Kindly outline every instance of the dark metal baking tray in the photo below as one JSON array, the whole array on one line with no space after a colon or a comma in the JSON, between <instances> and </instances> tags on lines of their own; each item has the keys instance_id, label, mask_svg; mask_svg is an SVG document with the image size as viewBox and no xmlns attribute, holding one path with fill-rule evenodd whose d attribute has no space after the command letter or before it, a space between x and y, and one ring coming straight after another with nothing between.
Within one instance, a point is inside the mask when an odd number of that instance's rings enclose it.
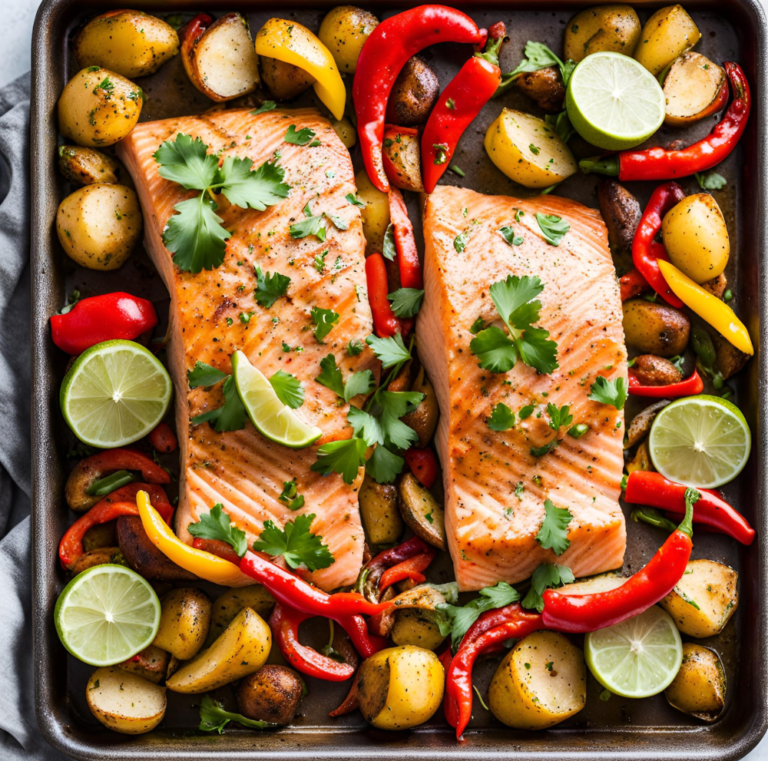
<instances>
[{"instance_id":1,"label":"dark metal baking tray","mask_svg":"<svg viewBox=\"0 0 768 761\"><path fill-rule=\"evenodd\" d=\"M119 273L97 273L75 268L59 248L53 224L58 203L69 190L56 169L56 102L75 65L71 55L71 34L89 15L125 5L123 0L45 0L38 13L33 40L32 170L32 352L34 649L36 706L40 730L52 745L74 758L102 760L236 758L372 758L561 759L581 757L627 760L660 758L723 761L740 758L753 748L768 728L768 620L765 591L768 587L768 514L766 510L766 422L768 370L762 344L768 301L768 127L768 28L758 0L716 0L684 3L704 33L699 50L717 61L736 60L743 66L752 85L754 108L742 144L720 169L730 183L718 196L731 234L732 256L727 275L739 310L754 338L758 353L736 382L736 398L753 428L754 448L748 468L725 492L757 529L759 541L748 550L715 534L697 534L695 556L724 561L740 570L741 606L723 636L706 641L724 657L729 683L728 709L722 719L707 727L671 709L662 696L637 702L616 697L600 702L601 687L589 676L587 708L570 720L546 732L522 732L503 727L477 704L465 742L458 744L439 712L428 724L408 733L387 733L370 728L357 713L331 721L326 714L342 700L348 685L310 682L310 695L294 725L276 732L258 732L229 728L222 737L197 732L199 696L173 695L164 724L150 734L132 738L107 731L93 719L85 704L84 691L89 669L64 653L52 622L53 605L65 581L56 559L56 546L70 519L62 498L67 452L72 440L59 414L58 390L67 359L51 343L47 318L59 309L73 287L90 296L118 288L149 296L166 312L167 293L144 252L137 251ZM484 26L502 18L513 42L504 49L503 66L515 66L527 39L543 41L557 51L569 16L593 2L492 0L459 5ZM198 112L212 105L188 83L177 56L155 75L138 81L149 96L141 120ZM481 139L499 104L486 109L463 138L455 161L468 173L463 181L449 173L444 180L488 193L531 195L502 176L485 156ZM257 0L241 0L234 8L247 14L255 31L271 15L289 16L316 29L333 0L297 0L283 8ZM658 532L628 521L629 543L625 568L631 572L645 563L660 542ZM130 6L160 13L231 10L208 0L171 0L164 4L139 0ZM466 51L448 44L427 52L444 86L466 57ZM562 185L557 193L596 207L596 179L576 176ZM494 661L479 664L475 679L485 689L496 665ZM653 184L636 183L629 186L644 204ZM414 3L375 3L372 8L386 14ZM661 3L634 2L644 20ZM504 103L531 109L524 97L511 94ZM711 128L711 121L683 135L697 138ZM678 134L662 130L658 142L668 142ZM447 580L446 565L435 571L435 580ZM682 182L690 193L697 189L692 178Z\"/></svg>"}]
</instances>

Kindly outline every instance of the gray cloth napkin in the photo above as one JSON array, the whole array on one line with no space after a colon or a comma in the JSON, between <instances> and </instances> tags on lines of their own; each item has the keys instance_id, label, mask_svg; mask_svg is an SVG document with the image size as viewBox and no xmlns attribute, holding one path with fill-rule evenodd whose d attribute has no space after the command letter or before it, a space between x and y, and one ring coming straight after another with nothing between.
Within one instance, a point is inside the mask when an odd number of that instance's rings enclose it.
<instances>
[{"instance_id":1,"label":"gray cloth napkin","mask_svg":"<svg viewBox=\"0 0 768 761\"><path fill-rule=\"evenodd\" d=\"M0 90L0 389L0 578L0 709L0 760L64 761L65 757L50 747L40 734L35 717L32 652L31 551L30 503L31 483L30 452L30 333L29 232L30 218L28 162L29 144L30 77L28 73Z\"/></svg>"}]
</instances>

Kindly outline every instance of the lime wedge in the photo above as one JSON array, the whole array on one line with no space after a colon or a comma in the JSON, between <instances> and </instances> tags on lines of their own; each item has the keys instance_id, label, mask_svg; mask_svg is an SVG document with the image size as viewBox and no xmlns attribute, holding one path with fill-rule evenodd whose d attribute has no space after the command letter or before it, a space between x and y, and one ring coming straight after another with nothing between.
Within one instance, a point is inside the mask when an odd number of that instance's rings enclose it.
<instances>
[{"instance_id":1,"label":"lime wedge","mask_svg":"<svg viewBox=\"0 0 768 761\"><path fill-rule=\"evenodd\" d=\"M640 144L653 134L662 125L665 115L665 96L656 78L643 66L633 58L614 52L599 52L586 57L576 67L571 76L566 94L566 107L569 120L576 131L591 144L609 151L624 150Z\"/></svg>"},{"instance_id":2,"label":"lime wedge","mask_svg":"<svg viewBox=\"0 0 768 761\"><path fill-rule=\"evenodd\" d=\"M310 426L302 420L287 406L281 402L269 381L264 374L252 365L242 351L238 351L233 354L231 362L237 391L251 421L260 433L276 443L295 449L307 447L317 440L322 434L321 428Z\"/></svg>"},{"instance_id":3,"label":"lime wedge","mask_svg":"<svg viewBox=\"0 0 768 761\"><path fill-rule=\"evenodd\" d=\"M666 477L674 481L698 488L717 488L734 479L744 468L751 450L751 433L743 414L733 403L715 396L700 395L681 399L670 404L658 413L652 426L648 440L650 457L656 469Z\"/></svg>"},{"instance_id":4,"label":"lime wedge","mask_svg":"<svg viewBox=\"0 0 768 761\"><path fill-rule=\"evenodd\" d=\"M587 634L585 640L585 656L588 667L599 683L615 694L629 698L642 698L660 693L673 681L682 663L682 642L677 628L669 614L657 606L653 606L641 614L616 625Z\"/></svg>"},{"instance_id":5,"label":"lime wedge","mask_svg":"<svg viewBox=\"0 0 768 761\"><path fill-rule=\"evenodd\" d=\"M160 361L150 352L139 344L124 340L112 340L95 345L80 355L64 378L60 393L60 404L65 420L78 438L91 446L102 448L120 447L136 441L151 432L164 417L170 402L172 390L171 379Z\"/></svg>"},{"instance_id":6,"label":"lime wedge","mask_svg":"<svg viewBox=\"0 0 768 761\"><path fill-rule=\"evenodd\" d=\"M160 625L161 606L157 596L149 582L132 570L119 565L103 564L91 568L79 574L65 587L55 606L54 619L57 632L65 648L78 659L93 666L110 666L129 659L152 643Z\"/></svg>"}]
</instances>

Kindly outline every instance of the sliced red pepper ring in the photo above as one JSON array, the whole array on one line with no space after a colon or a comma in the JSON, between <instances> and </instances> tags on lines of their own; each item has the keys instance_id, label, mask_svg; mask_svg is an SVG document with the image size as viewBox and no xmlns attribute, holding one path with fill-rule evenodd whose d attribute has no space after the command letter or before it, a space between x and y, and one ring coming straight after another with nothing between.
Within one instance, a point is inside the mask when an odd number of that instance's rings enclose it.
<instances>
[{"instance_id":1,"label":"sliced red pepper ring","mask_svg":"<svg viewBox=\"0 0 768 761\"><path fill-rule=\"evenodd\" d=\"M700 394L704 389L704 383L696 368L689 377L679 382L662 386L646 386L641 383L630 368L628 373L629 381L629 394L636 396L648 398L666 398L671 399Z\"/></svg>"},{"instance_id":2,"label":"sliced red pepper ring","mask_svg":"<svg viewBox=\"0 0 768 761\"><path fill-rule=\"evenodd\" d=\"M390 217L393 225L400 279L401 288L423 289L423 276L413 229L402 194L399 189L392 187L389 192L389 203Z\"/></svg>"},{"instance_id":3,"label":"sliced red pepper ring","mask_svg":"<svg viewBox=\"0 0 768 761\"><path fill-rule=\"evenodd\" d=\"M373 319L374 331L378 337L392 337L402 331L401 323L395 314L388 298L389 290L386 267L383 256L377 252L366 257L365 268L368 297Z\"/></svg>"},{"instance_id":4,"label":"sliced red pepper ring","mask_svg":"<svg viewBox=\"0 0 768 761\"><path fill-rule=\"evenodd\" d=\"M429 551L431 546L418 537L415 536L397 546L381 552L373 558L362 568L355 586L355 591L363 594L371 601L379 602L381 593L380 581L386 570L398 565L409 559Z\"/></svg>"},{"instance_id":5,"label":"sliced red pepper ring","mask_svg":"<svg viewBox=\"0 0 768 761\"><path fill-rule=\"evenodd\" d=\"M328 714L332 719L350 713L360 707L359 706L358 679L359 671L356 673L348 694L342 703L335 709Z\"/></svg>"},{"instance_id":6,"label":"sliced red pepper ring","mask_svg":"<svg viewBox=\"0 0 768 761\"><path fill-rule=\"evenodd\" d=\"M433 560L436 554L436 550L432 547L428 546L427 550L395 565L389 568L382 574L379 586L381 591L394 584L405 579L409 579L418 584L424 582L426 578L423 573L429 566Z\"/></svg>"}]
</instances>

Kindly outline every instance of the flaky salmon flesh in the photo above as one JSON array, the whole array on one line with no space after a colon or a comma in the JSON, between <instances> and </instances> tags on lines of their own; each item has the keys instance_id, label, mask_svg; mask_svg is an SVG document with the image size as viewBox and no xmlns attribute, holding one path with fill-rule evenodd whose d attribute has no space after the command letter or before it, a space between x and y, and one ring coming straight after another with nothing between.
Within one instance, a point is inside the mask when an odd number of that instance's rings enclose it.
<instances>
[{"instance_id":1,"label":"flaky salmon flesh","mask_svg":"<svg viewBox=\"0 0 768 761\"><path fill-rule=\"evenodd\" d=\"M365 295L364 240L359 209L345 197L356 192L350 155L328 122L312 109L251 114L248 110L229 110L140 124L118 145L118 154L130 172L140 197L145 221L146 247L171 295L168 356L176 393L176 415L182 465L176 531L183 540L191 542L188 526L218 502L248 537L249 545L261 532L266 519L280 527L302 513L316 514L311 530L322 537L335 559L332 565L311 575L312 580L326 590L354 583L362 563L364 542L357 497L363 471L352 485L345 484L339 474L324 477L310 470L321 443L351 437L346 404L340 404L334 392L315 381L321 359L332 352L345 375L370 368L378 378L378 362L368 348L353 358L344 350L350 340L364 340L372 331L371 312ZM179 133L201 138L212 154L252 159L255 167L277 158L292 189L288 198L262 212L231 206L221 197L218 213L230 234L222 266L195 274L179 271L161 238L176 204L196 194L160 177L153 155L165 140L174 140ZM199 360L231 374L230 355L241 349L253 365L269 377L279 370L294 374L305 386L305 402L295 413L324 432L316 445L294 451L264 438L248 420L243 430L218 433L207 423L192 425L191 418L222 406L222 387L189 389L186 375ZM325 243L313 236L293 240L288 227L304 218L303 208L310 202L312 214L331 213L348 223L344 231L329 223ZM256 266L291 277L287 294L267 310L255 302ZM314 306L337 312L341 316L322 345L314 338L311 310ZM293 145L283 140L290 125L313 130L320 145ZM293 513L279 498L285 482L295 480L305 506ZM327 249L322 273L313 263ZM238 318L241 313L253 315L246 324Z\"/></svg>"},{"instance_id":2,"label":"flaky salmon flesh","mask_svg":"<svg viewBox=\"0 0 768 761\"><path fill-rule=\"evenodd\" d=\"M566 199L543 195L531 200L487 196L455 187L440 186L427 198L424 220L425 254L425 298L417 319L418 353L436 390L441 415L435 440L443 470L447 540L461 590L477 590L502 580L512 584L528 578L541 563L550 562L570 567L577 578L621 567L626 544L626 527L618 501L623 467L624 415L615 407L588 399L591 385L601 375L610 380L628 377L619 290L608 246L606 229L598 212ZM497 374L482 370L470 350L471 327L479 317L487 323L501 324L489 291L490 285L509 276L538 276L543 283L539 326L549 331L557 346L558 370L543 375L519 360L511 371ZM535 540L543 522L547 498L558 508L568 508L573 516L568 528L569 547L559 557ZM587 423L589 431L578 439L549 427L546 404L569 405L574 423ZM503 433L490 430L487 420L499 402L515 411L532 404L535 412ZM571 227L557 247L545 241L535 213L562 217ZM532 456L530 449L546 445L556 434L561 440L558 447L542 457ZM523 241L510 246L498 231L509 225ZM459 235L466 243L460 252L453 243Z\"/></svg>"}]
</instances>

